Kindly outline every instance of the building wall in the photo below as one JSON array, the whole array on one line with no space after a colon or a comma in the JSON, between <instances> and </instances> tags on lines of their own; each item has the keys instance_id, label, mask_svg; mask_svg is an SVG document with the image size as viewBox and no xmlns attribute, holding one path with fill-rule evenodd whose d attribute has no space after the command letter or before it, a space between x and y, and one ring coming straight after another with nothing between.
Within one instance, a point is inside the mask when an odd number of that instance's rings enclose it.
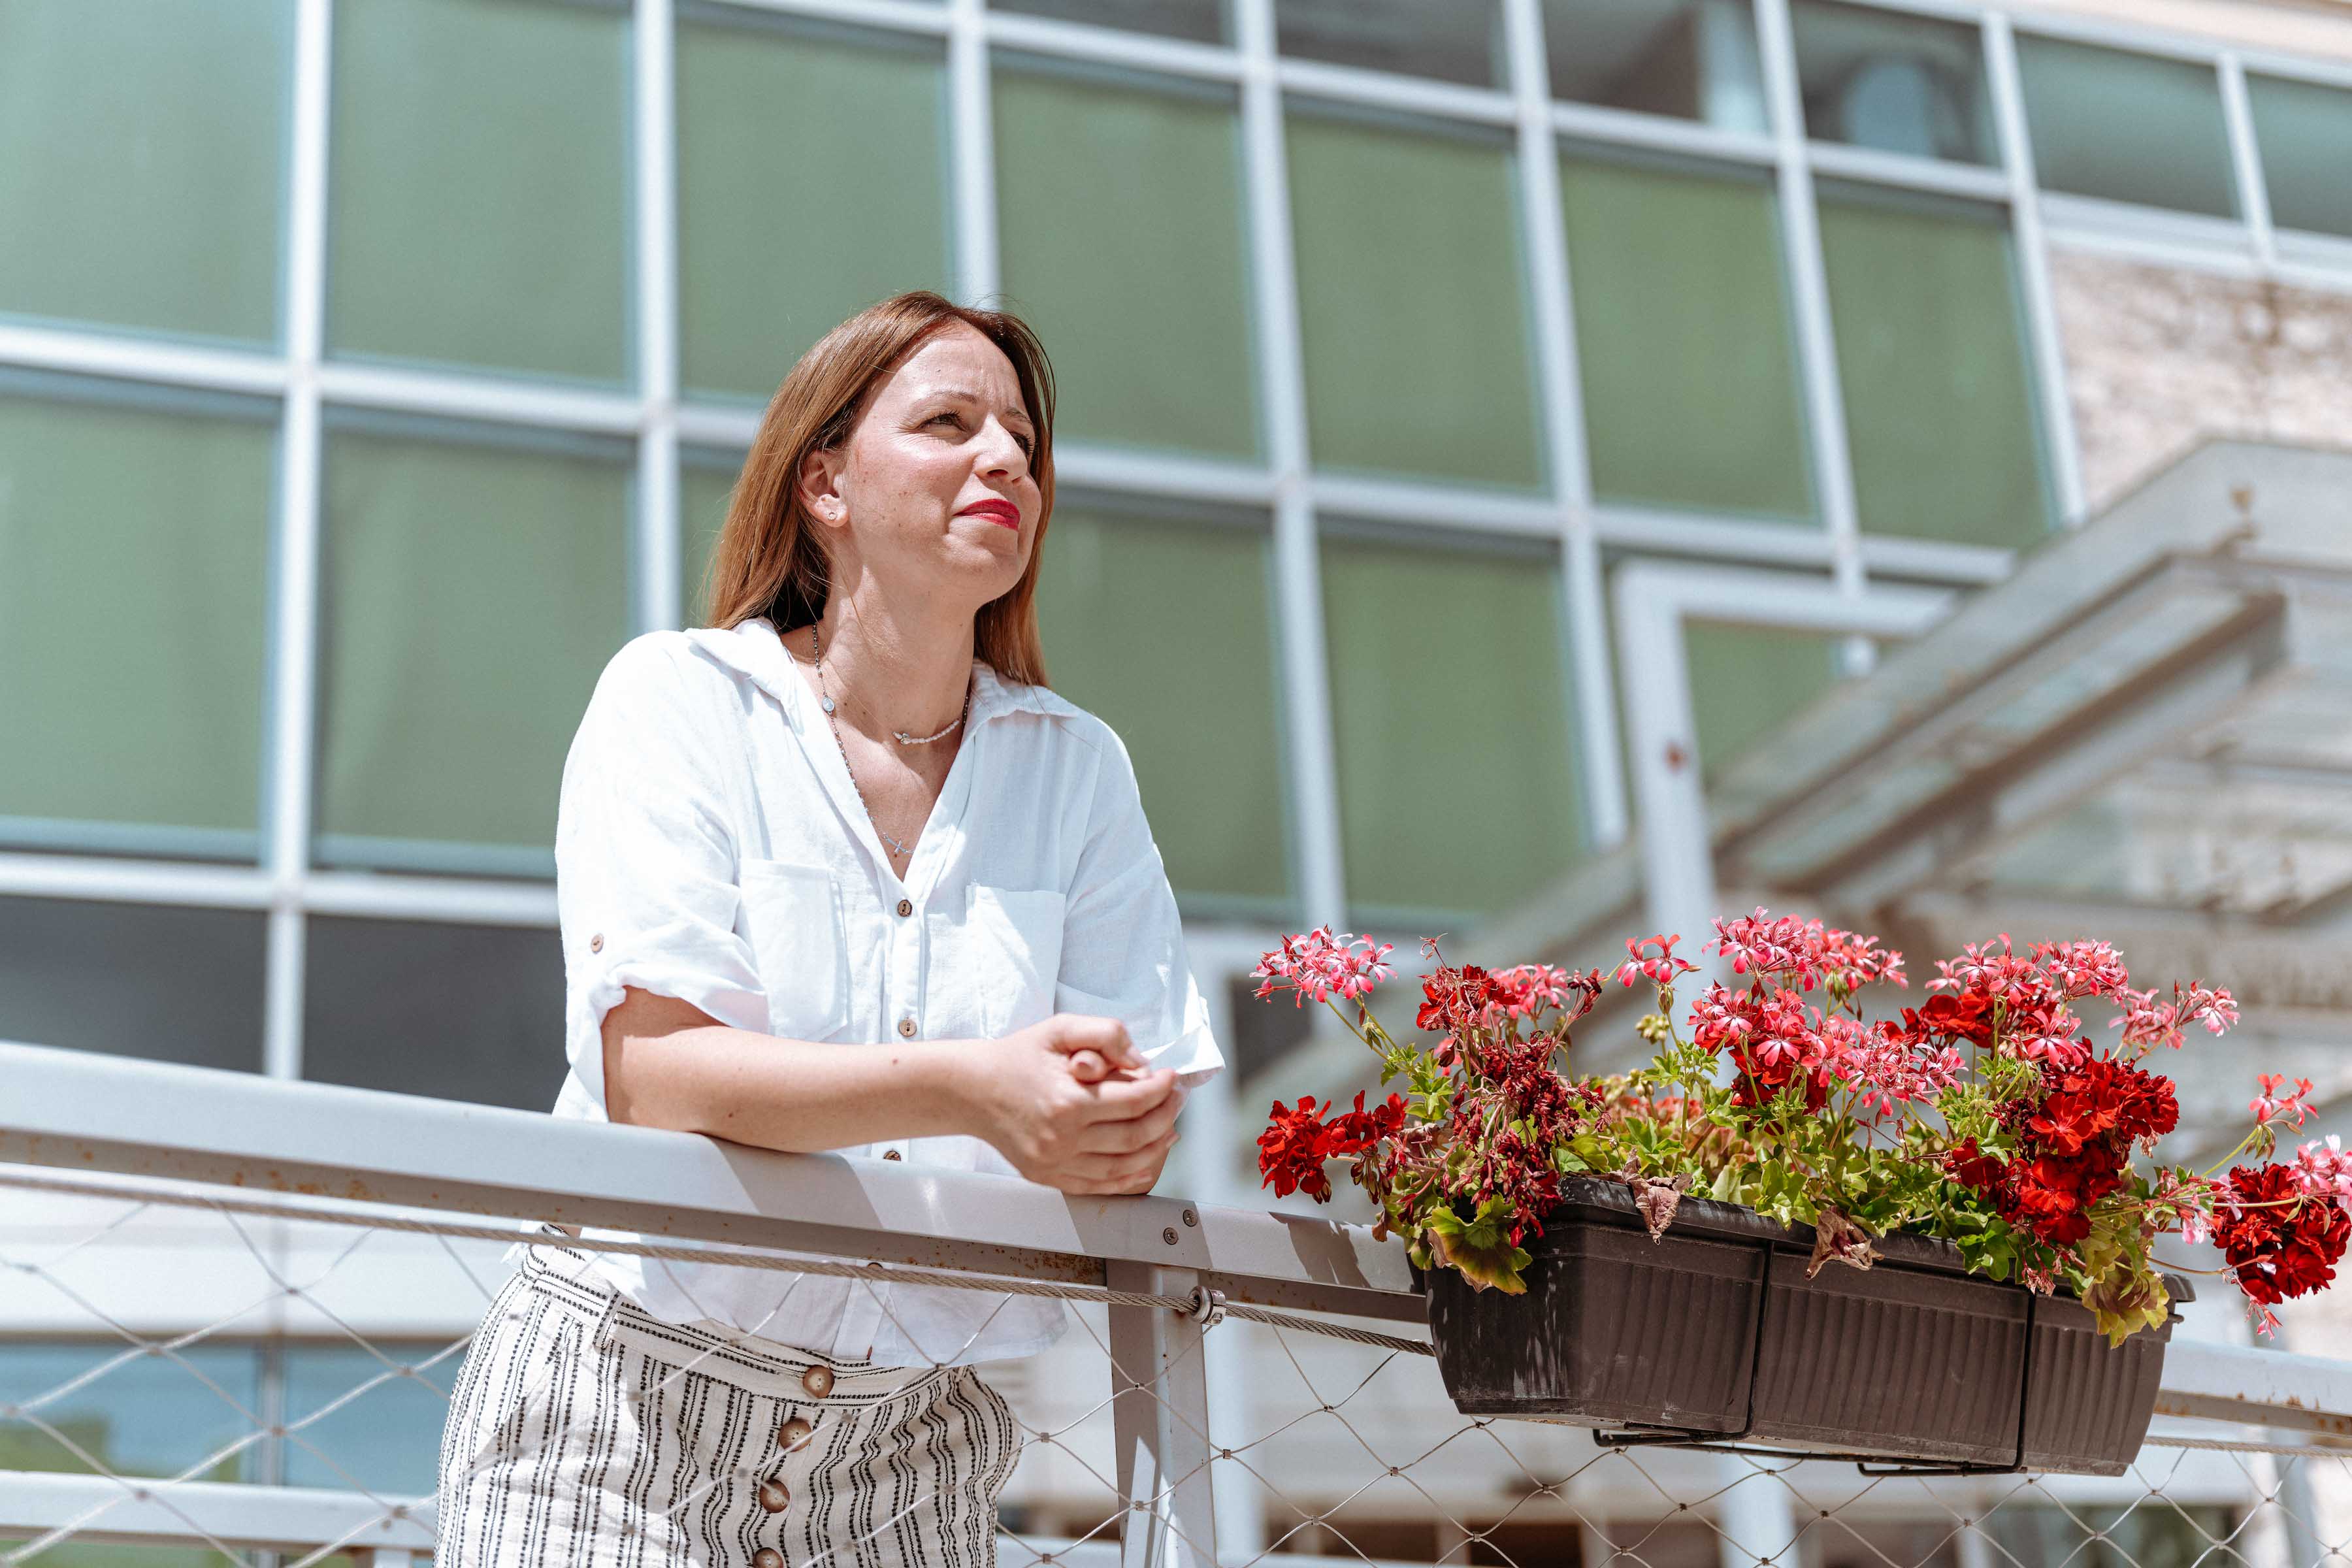
<instances>
[{"instance_id":1,"label":"building wall","mask_svg":"<svg viewBox=\"0 0 2352 1568\"><path fill-rule=\"evenodd\" d=\"M2238 437L2319 445L2352 443L2352 294L2060 250L2051 255L2050 272L2087 498L2095 512L2209 437Z\"/></svg>"}]
</instances>

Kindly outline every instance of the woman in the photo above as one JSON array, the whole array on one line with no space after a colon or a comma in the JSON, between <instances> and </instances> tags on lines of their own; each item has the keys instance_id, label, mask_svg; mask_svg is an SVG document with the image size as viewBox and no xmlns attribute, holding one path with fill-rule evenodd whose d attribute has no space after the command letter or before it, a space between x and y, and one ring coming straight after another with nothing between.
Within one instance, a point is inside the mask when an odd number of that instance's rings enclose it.
<instances>
[{"instance_id":1,"label":"woman","mask_svg":"<svg viewBox=\"0 0 2352 1568\"><path fill-rule=\"evenodd\" d=\"M1023 1177L1076 1194L1145 1193L1162 1171L1185 1088L1221 1066L1125 750L1108 727L1046 689L1033 604L1053 489L1050 368L1020 321L915 292L877 304L834 330L792 370L767 410L714 552L709 628L639 636L612 658L593 693L564 768L556 842L570 1068L557 1113L689 1131L781 1151L830 1151ZM552 1245L532 1247L477 1334L451 1405L439 1489L443 1567L547 1563L939 1564L992 1563L995 1502L1019 1449L1016 1426L971 1363L1039 1351L1066 1326L1058 1301L706 1264L674 1265Z\"/></svg>"}]
</instances>

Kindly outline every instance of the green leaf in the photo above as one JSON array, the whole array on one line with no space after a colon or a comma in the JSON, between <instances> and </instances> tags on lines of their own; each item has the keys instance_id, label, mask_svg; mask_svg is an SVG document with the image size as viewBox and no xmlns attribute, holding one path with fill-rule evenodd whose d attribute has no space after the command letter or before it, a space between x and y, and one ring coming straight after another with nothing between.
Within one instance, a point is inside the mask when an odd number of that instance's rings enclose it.
<instances>
[{"instance_id":1,"label":"green leaf","mask_svg":"<svg viewBox=\"0 0 2352 1568\"><path fill-rule=\"evenodd\" d=\"M1533 1260L1530 1254L1508 1241L1510 1208L1503 1199L1492 1197L1482 1204L1475 1217L1466 1222L1449 1208L1438 1210L1430 1216L1423 1237L1433 1257L1456 1268L1475 1289L1496 1289L1508 1294L1525 1293L1523 1272Z\"/></svg>"}]
</instances>

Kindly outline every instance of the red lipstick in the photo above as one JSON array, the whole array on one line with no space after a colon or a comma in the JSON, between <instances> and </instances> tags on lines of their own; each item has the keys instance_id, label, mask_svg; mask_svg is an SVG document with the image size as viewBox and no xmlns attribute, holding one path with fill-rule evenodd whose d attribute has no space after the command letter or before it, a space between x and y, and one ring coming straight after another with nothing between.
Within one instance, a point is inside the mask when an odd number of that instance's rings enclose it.
<instances>
[{"instance_id":1,"label":"red lipstick","mask_svg":"<svg viewBox=\"0 0 2352 1568\"><path fill-rule=\"evenodd\" d=\"M1020 528L1020 510L1010 501L992 499L974 503L962 510L958 515L979 517L1016 531Z\"/></svg>"}]
</instances>

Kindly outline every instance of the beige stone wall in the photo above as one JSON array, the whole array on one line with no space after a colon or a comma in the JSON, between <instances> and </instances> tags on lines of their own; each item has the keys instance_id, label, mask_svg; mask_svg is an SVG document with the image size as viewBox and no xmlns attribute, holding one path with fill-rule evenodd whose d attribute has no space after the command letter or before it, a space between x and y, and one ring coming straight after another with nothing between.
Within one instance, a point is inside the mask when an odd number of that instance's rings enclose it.
<instances>
[{"instance_id":1,"label":"beige stone wall","mask_svg":"<svg viewBox=\"0 0 2352 1568\"><path fill-rule=\"evenodd\" d=\"M2352 296L2054 250L2050 270L2086 493L2092 513L2210 436L2234 436L2352 448Z\"/></svg>"}]
</instances>

